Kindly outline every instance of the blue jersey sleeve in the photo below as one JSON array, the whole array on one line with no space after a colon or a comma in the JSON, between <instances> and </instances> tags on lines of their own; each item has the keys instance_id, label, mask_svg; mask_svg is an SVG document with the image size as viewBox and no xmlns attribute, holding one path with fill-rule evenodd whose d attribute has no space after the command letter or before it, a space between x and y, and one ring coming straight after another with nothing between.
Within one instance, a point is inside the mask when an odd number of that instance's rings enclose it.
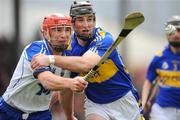
<instances>
[{"instance_id":1,"label":"blue jersey sleeve","mask_svg":"<svg viewBox=\"0 0 180 120\"><path fill-rule=\"evenodd\" d=\"M33 75L37 80L39 74L46 71L51 71L51 69L48 65L48 67L42 67L38 69L34 70Z\"/></svg>"},{"instance_id":2,"label":"blue jersey sleeve","mask_svg":"<svg viewBox=\"0 0 180 120\"><path fill-rule=\"evenodd\" d=\"M157 76L156 68L157 70L157 63L159 59L159 57L155 56L151 62L148 68L146 78L147 79L152 83L156 78Z\"/></svg>"},{"instance_id":3,"label":"blue jersey sleeve","mask_svg":"<svg viewBox=\"0 0 180 120\"><path fill-rule=\"evenodd\" d=\"M38 44L38 42L33 42L27 46L24 51L25 56L27 60L31 62L33 56L39 53L43 53L44 49L42 48L45 48L41 46L44 46L42 44Z\"/></svg>"}]
</instances>

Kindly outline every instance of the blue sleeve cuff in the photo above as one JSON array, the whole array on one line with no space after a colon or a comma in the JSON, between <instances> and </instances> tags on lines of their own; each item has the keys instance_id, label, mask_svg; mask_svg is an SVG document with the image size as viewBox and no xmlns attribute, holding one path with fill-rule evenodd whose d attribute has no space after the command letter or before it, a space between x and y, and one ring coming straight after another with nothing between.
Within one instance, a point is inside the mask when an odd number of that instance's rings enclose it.
<instances>
[{"instance_id":1,"label":"blue sleeve cuff","mask_svg":"<svg viewBox=\"0 0 180 120\"><path fill-rule=\"evenodd\" d=\"M37 80L39 74L45 71L51 71L51 68L49 67L41 67L41 68L34 70L33 75Z\"/></svg>"}]
</instances>

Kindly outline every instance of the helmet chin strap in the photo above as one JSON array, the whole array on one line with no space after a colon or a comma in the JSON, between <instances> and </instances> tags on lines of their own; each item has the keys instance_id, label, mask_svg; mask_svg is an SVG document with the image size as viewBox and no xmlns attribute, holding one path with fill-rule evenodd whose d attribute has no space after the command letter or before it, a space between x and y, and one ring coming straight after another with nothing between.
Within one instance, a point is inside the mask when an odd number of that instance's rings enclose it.
<instances>
[{"instance_id":1,"label":"helmet chin strap","mask_svg":"<svg viewBox=\"0 0 180 120\"><path fill-rule=\"evenodd\" d=\"M169 42L170 45L176 48L180 48L180 42L178 41L172 41L174 42Z\"/></svg>"},{"instance_id":2,"label":"helmet chin strap","mask_svg":"<svg viewBox=\"0 0 180 120\"><path fill-rule=\"evenodd\" d=\"M53 50L53 51L58 52L62 52L68 48L68 45L67 44L59 45L52 45L50 41L48 39L48 43Z\"/></svg>"},{"instance_id":3,"label":"helmet chin strap","mask_svg":"<svg viewBox=\"0 0 180 120\"><path fill-rule=\"evenodd\" d=\"M76 34L78 38L84 41L88 41L92 39L93 37L93 35L91 34L88 36L81 35L77 33L78 34Z\"/></svg>"},{"instance_id":4,"label":"helmet chin strap","mask_svg":"<svg viewBox=\"0 0 180 120\"><path fill-rule=\"evenodd\" d=\"M83 35L82 35L79 33L75 31L77 38L78 38L84 41L91 41L93 39L95 31L95 29L93 29L92 33L87 36Z\"/></svg>"},{"instance_id":5,"label":"helmet chin strap","mask_svg":"<svg viewBox=\"0 0 180 120\"><path fill-rule=\"evenodd\" d=\"M52 47L54 51L58 52L62 52L67 49L68 45L59 45L61 46L57 45L53 45L53 47Z\"/></svg>"}]
</instances>

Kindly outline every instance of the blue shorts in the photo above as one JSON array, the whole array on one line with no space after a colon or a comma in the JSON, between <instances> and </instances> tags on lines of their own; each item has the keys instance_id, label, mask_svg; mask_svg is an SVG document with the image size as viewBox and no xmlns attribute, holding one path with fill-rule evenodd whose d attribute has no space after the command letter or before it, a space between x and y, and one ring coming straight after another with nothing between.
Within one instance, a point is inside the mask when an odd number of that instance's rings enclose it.
<instances>
[{"instance_id":1,"label":"blue shorts","mask_svg":"<svg viewBox=\"0 0 180 120\"><path fill-rule=\"evenodd\" d=\"M36 112L28 114L25 113L12 107L6 103L3 99L3 98L0 97L0 120L25 120L23 119L30 120L52 120L52 116L50 111L48 110Z\"/></svg>"}]
</instances>

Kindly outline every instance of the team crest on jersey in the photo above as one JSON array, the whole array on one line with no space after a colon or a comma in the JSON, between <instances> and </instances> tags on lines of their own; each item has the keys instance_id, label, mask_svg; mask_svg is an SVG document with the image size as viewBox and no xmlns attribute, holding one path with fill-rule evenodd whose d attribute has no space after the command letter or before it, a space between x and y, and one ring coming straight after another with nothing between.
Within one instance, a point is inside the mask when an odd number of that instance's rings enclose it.
<instances>
[{"instance_id":1,"label":"team crest on jersey","mask_svg":"<svg viewBox=\"0 0 180 120\"><path fill-rule=\"evenodd\" d=\"M102 37L106 36L105 35L105 31L101 31L99 32Z\"/></svg>"},{"instance_id":2,"label":"team crest on jersey","mask_svg":"<svg viewBox=\"0 0 180 120\"><path fill-rule=\"evenodd\" d=\"M169 66L167 62L163 62L162 67L164 69L168 69Z\"/></svg>"},{"instance_id":3,"label":"team crest on jersey","mask_svg":"<svg viewBox=\"0 0 180 120\"><path fill-rule=\"evenodd\" d=\"M98 34L103 38L105 37L106 32L100 28L98 29L97 30Z\"/></svg>"}]
</instances>

